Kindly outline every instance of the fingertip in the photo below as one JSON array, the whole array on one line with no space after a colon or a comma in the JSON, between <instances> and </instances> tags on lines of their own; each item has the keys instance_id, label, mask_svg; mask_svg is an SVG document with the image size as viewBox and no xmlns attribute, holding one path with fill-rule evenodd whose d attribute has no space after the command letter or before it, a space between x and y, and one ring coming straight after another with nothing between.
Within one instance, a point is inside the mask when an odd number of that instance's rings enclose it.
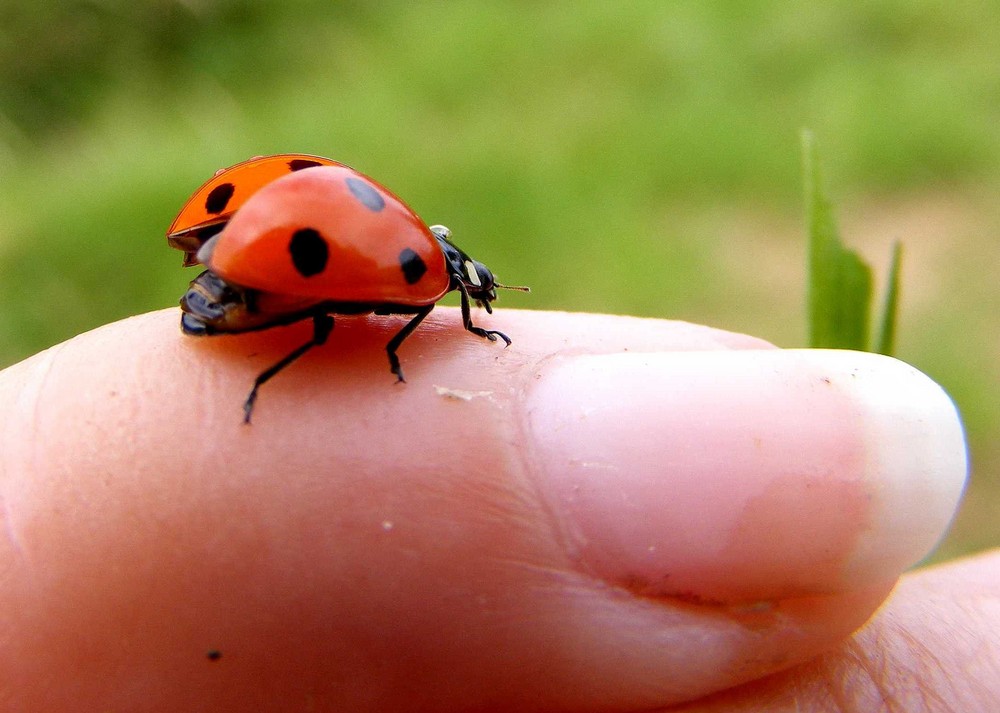
<instances>
[{"instance_id":1,"label":"fingertip","mask_svg":"<svg viewBox=\"0 0 1000 713\"><path fill-rule=\"evenodd\" d=\"M671 595L683 593L724 601L775 599L848 590L897 576L940 538L956 508L965 478L965 446L955 408L937 385L908 365L883 357L847 351L724 350L709 352L663 352L570 356L549 361L529 398L530 432L543 469L545 489L580 559L602 576L644 592Z\"/></svg>"},{"instance_id":2,"label":"fingertip","mask_svg":"<svg viewBox=\"0 0 1000 713\"><path fill-rule=\"evenodd\" d=\"M857 422L863 441L863 474L871 511L865 531L859 539L845 573L846 579L859 582L880 572L901 572L927 555L946 532L958 508L968 476L967 448L960 415L953 401L939 384L909 364L884 355L833 350L812 350L805 353L815 368L822 370L826 383L852 405L848 417Z\"/></svg>"}]
</instances>

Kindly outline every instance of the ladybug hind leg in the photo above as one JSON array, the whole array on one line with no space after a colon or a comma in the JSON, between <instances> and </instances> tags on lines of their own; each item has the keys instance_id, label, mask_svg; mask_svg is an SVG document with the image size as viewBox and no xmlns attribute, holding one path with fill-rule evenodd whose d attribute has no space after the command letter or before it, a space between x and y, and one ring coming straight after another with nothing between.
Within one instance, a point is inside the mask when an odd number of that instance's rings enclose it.
<instances>
[{"instance_id":1,"label":"ladybug hind leg","mask_svg":"<svg viewBox=\"0 0 1000 713\"><path fill-rule=\"evenodd\" d=\"M312 339L293 351L257 376L251 390L244 403L244 423L249 424L257 397L259 388L282 370L300 357L313 347L323 345L327 340L334 327L334 319L330 314L313 314L313 325L314 329Z\"/></svg>"},{"instance_id":2,"label":"ladybug hind leg","mask_svg":"<svg viewBox=\"0 0 1000 713\"><path fill-rule=\"evenodd\" d=\"M461 297L461 310L464 328L468 331L479 336L494 342L499 338L505 342L505 347L510 346L512 342L510 338L502 332L495 330L489 330L473 325L471 315L470 297L467 289L462 282L456 280L456 286L460 293Z\"/></svg>"}]
</instances>

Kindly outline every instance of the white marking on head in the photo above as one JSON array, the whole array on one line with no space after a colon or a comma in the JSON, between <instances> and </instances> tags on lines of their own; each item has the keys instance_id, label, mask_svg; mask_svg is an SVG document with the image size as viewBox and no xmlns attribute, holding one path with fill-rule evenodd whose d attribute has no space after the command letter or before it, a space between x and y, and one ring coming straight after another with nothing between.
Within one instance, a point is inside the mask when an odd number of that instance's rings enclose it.
<instances>
[{"instance_id":1,"label":"white marking on head","mask_svg":"<svg viewBox=\"0 0 1000 713\"><path fill-rule=\"evenodd\" d=\"M481 287L482 283L474 264L471 260L466 260L465 263L466 274L471 284L477 287Z\"/></svg>"}]
</instances>

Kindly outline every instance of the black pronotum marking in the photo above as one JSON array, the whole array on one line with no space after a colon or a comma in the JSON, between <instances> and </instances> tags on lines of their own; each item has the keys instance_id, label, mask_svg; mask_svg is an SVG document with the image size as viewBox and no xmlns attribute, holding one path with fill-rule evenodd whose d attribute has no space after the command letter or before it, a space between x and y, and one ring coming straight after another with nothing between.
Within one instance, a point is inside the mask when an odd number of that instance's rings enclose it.
<instances>
[{"instance_id":1,"label":"black pronotum marking","mask_svg":"<svg viewBox=\"0 0 1000 713\"><path fill-rule=\"evenodd\" d=\"M317 230L310 228L302 228L293 234L289 243L289 249L295 269L304 277L310 277L321 273L326 267L329 257L329 249L326 242Z\"/></svg>"},{"instance_id":2,"label":"black pronotum marking","mask_svg":"<svg viewBox=\"0 0 1000 713\"><path fill-rule=\"evenodd\" d=\"M293 159L288 162L289 169L294 172L307 168L321 166L324 164L313 160L305 159Z\"/></svg>"},{"instance_id":3,"label":"black pronotum marking","mask_svg":"<svg viewBox=\"0 0 1000 713\"><path fill-rule=\"evenodd\" d=\"M351 192L365 207L374 212L378 212L384 209L385 205L385 201L381 194L372 186L363 180L356 177L352 176L345 179L347 185Z\"/></svg>"},{"instance_id":4,"label":"black pronotum marking","mask_svg":"<svg viewBox=\"0 0 1000 713\"><path fill-rule=\"evenodd\" d=\"M219 214L225 209L233 195L235 188L232 183L223 183L212 190L207 197L205 203L206 211L211 214Z\"/></svg>"},{"instance_id":5,"label":"black pronotum marking","mask_svg":"<svg viewBox=\"0 0 1000 713\"><path fill-rule=\"evenodd\" d=\"M427 270L427 266L419 255L413 250L409 248L404 248L399 255L399 261L404 277L409 284L416 284L423 276Z\"/></svg>"}]
</instances>

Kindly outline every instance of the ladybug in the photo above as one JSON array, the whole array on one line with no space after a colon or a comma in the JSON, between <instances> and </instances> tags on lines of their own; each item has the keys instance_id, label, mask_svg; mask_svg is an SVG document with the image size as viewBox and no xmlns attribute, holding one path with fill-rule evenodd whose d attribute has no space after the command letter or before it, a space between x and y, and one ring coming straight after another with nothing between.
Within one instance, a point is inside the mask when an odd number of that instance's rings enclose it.
<instances>
[{"instance_id":1,"label":"ladybug","mask_svg":"<svg viewBox=\"0 0 1000 713\"><path fill-rule=\"evenodd\" d=\"M405 381L397 350L447 292L460 292L463 328L490 341L512 342L504 333L475 326L471 318L471 301L491 312L497 288L529 290L500 284L489 269L451 243L451 230L441 225L428 226L404 202L379 183L342 163L301 154L287 154L252 159L219 172L198 190L186 204L168 231L168 244L185 252L184 265L203 264L207 269L195 278L181 299L183 333L196 336L246 332L312 319L312 338L258 375L243 406L244 422L249 423L260 387L314 346L324 345L334 327L334 315L413 315L386 346L390 369L398 382Z\"/></svg>"}]
</instances>

